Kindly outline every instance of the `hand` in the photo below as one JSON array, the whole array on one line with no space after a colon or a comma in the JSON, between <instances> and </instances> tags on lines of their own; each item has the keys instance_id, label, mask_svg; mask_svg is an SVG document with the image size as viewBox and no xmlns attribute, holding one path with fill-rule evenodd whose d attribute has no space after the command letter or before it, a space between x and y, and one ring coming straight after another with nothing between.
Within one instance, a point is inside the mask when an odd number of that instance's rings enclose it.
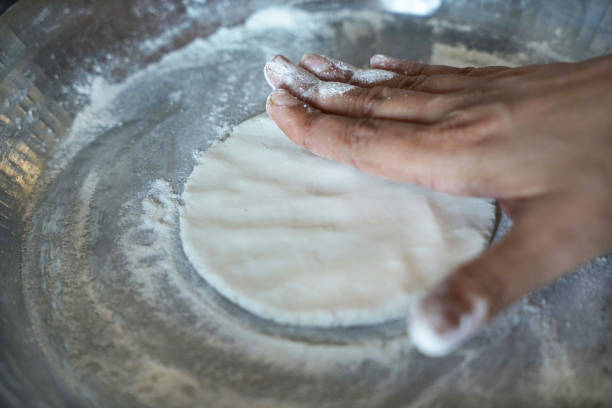
<instances>
[{"instance_id":1,"label":"hand","mask_svg":"<svg viewBox=\"0 0 612 408\"><path fill-rule=\"evenodd\" d=\"M304 55L298 67L282 56L273 57L265 67L266 77L274 89L267 102L267 112L292 141L318 155L351 164L366 172L393 180L419 184L432 189L456 195L496 197L514 222L513 229L498 243L476 259L457 269L412 308L409 329L416 346L429 355L443 355L457 347L490 319L524 294L568 272L590 258L612 249L612 55L577 63L560 63L519 67L459 68L419 64L378 55L371 58L372 69L362 70L341 62L313 54Z\"/></svg>"}]
</instances>

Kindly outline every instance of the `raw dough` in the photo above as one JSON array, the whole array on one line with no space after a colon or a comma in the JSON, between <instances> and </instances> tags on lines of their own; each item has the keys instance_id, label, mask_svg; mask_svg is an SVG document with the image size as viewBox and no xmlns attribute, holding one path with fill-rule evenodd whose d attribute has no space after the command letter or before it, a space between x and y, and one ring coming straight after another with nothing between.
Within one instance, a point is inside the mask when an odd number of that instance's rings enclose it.
<instances>
[{"instance_id":1,"label":"raw dough","mask_svg":"<svg viewBox=\"0 0 612 408\"><path fill-rule=\"evenodd\" d=\"M201 159L188 180L183 194L184 206L181 211L181 236L185 252L197 271L220 293L254 314L281 323L312 326L345 326L377 323L404 316L414 295L434 284L453 268L478 254L487 244L494 221L494 207L488 199L461 198L432 192L417 186L391 182L365 174L352 167L318 157L292 143L266 115L259 115L238 125L229 138L214 145Z\"/></svg>"}]
</instances>

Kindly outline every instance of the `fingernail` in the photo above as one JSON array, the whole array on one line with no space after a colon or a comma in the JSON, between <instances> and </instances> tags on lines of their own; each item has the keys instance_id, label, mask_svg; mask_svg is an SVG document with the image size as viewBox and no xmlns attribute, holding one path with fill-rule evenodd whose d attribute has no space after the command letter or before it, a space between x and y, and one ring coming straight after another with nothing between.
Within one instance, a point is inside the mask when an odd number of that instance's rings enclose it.
<instances>
[{"instance_id":1,"label":"fingernail","mask_svg":"<svg viewBox=\"0 0 612 408\"><path fill-rule=\"evenodd\" d=\"M278 88L282 84L282 80L283 76L287 76L294 71L294 67L288 59L281 55L276 55L269 60L265 65L264 70L264 74L267 81L269 85L273 88Z\"/></svg>"},{"instance_id":2,"label":"fingernail","mask_svg":"<svg viewBox=\"0 0 612 408\"><path fill-rule=\"evenodd\" d=\"M301 60L302 64L306 66L316 73L319 74L324 72L328 70L333 66L330 61L323 57L319 55L315 54L305 54Z\"/></svg>"},{"instance_id":3,"label":"fingernail","mask_svg":"<svg viewBox=\"0 0 612 408\"><path fill-rule=\"evenodd\" d=\"M264 69L268 83L274 88L289 88L298 93L305 92L314 86L319 82L317 78L304 69L295 65L285 57L278 55L269 60Z\"/></svg>"},{"instance_id":4,"label":"fingernail","mask_svg":"<svg viewBox=\"0 0 612 408\"><path fill-rule=\"evenodd\" d=\"M269 95L267 103L269 107L271 105L284 106L282 107L296 106L302 102L292 95L287 91L283 89L276 89Z\"/></svg>"},{"instance_id":5,"label":"fingernail","mask_svg":"<svg viewBox=\"0 0 612 408\"><path fill-rule=\"evenodd\" d=\"M421 353L433 357L440 357L448 354L457 348L478 331L486 322L489 308L488 302L480 298L471 299L472 307L470 311L465 311L451 302L441 299L421 298L412 305L408 318L408 330L414 345ZM456 321L452 321L448 317L456 315Z\"/></svg>"}]
</instances>

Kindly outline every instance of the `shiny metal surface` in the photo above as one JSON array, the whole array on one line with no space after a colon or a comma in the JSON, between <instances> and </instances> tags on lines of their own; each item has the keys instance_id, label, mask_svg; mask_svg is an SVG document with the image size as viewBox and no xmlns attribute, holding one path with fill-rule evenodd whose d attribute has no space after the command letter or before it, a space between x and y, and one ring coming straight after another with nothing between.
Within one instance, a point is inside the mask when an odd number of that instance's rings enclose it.
<instances>
[{"instance_id":1,"label":"shiny metal surface","mask_svg":"<svg viewBox=\"0 0 612 408\"><path fill-rule=\"evenodd\" d=\"M446 1L432 17L392 16L379 25L358 10L380 10L381 2L255 1L180 2L140 0L132 2L112 1L94 3L22 1L0 18L0 397L1 406L68 407L208 406L391 407L416 406L602 406L612 401L612 256L598 258L572 274L522 299L463 349L444 359L427 359L417 354L403 335L403 322L338 330L301 329L270 324L244 312L216 294L193 269L184 256L177 237L176 222L183 183L194 165L194 152L202 152L223 133L217 128L238 123L263 110L267 88L260 70L269 53L282 52L295 59L305 51L321 51L361 65L373 54L381 52L428 62L436 44L463 45L476 51L516 56L520 62L543 62L561 58L575 61L612 51L612 7L608 1ZM323 33L261 30L202 55L199 47L181 68L133 77L140 69L160 62L163 56L197 39L220 38L220 27L238 27L254 12L269 6L290 4L330 23ZM88 130L90 139L74 140L77 150L65 149L76 114L90 102L81 90L93 76L113 83L132 78L114 102L110 124Z\"/></svg>"}]
</instances>

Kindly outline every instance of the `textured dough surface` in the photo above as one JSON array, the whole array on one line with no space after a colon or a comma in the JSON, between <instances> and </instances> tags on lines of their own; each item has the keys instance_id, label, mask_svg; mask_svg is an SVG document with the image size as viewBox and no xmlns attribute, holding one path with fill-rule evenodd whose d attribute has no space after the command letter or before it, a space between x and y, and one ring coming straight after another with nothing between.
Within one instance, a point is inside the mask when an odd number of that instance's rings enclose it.
<instances>
[{"instance_id":1,"label":"textured dough surface","mask_svg":"<svg viewBox=\"0 0 612 408\"><path fill-rule=\"evenodd\" d=\"M181 212L181 236L185 252L196 269L218 292L254 314L281 323L311 326L341 326L377 323L405 316L410 302L416 294L432 286L456 266L476 256L487 244L494 221L494 207L490 200L477 198L460 198L429 191L420 187L388 181L365 174L350 166L320 158L293 144L266 115L260 115L238 125L229 138L212 146L200 159L188 180L183 195L184 205Z\"/></svg>"}]
</instances>

